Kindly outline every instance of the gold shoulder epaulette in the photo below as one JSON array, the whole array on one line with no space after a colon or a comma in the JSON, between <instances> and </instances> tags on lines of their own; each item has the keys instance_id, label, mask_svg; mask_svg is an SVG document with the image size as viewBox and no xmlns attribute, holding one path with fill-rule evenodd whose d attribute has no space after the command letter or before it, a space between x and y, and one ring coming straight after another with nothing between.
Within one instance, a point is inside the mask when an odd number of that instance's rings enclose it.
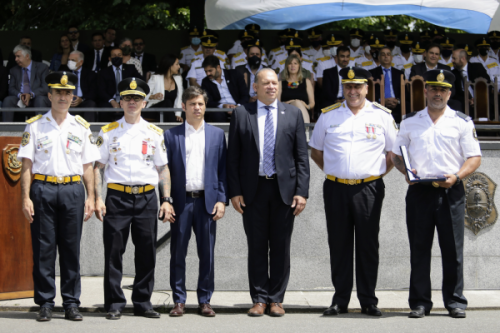
<instances>
[{"instance_id":1,"label":"gold shoulder epaulette","mask_svg":"<svg viewBox=\"0 0 500 333\"><path fill-rule=\"evenodd\" d=\"M189 46L182 47L181 50L182 51L187 49L191 46L187 45Z\"/></svg>"},{"instance_id":2,"label":"gold shoulder epaulette","mask_svg":"<svg viewBox=\"0 0 500 333\"><path fill-rule=\"evenodd\" d=\"M221 50L217 50L216 53L218 53L222 55L223 55L227 54L225 52Z\"/></svg>"},{"instance_id":3,"label":"gold shoulder epaulette","mask_svg":"<svg viewBox=\"0 0 500 333\"><path fill-rule=\"evenodd\" d=\"M281 50L281 47L277 47L279 48L272 49L271 52L277 52Z\"/></svg>"},{"instance_id":4,"label":"gold shoulder epaulette","mask_svg":"<svg viewBox=\"0 0 500 333\"><path fill-rule=\"evenodd\" d=\"M119 127L119 123L117 122L113 122L101 127L101 130L105 133L106 133Z\"/></svg>"},{"instance_id":5,"label":"gold shoulder epaulette","mask_svg":"<svg viewBox=\"0 0 500 333\"><path fill-rule=\"evenodd\" d=\"M366 67L364 66L369 66L373 64L373 61L364 61L366 62L362 62L361 65L361 66Z\"/></svg>"},{"instance_id":6,"label":"gold shoulder epaulette","mask_svg":"<svg viewBox=\"0 0 500 333\"><path fill-rule=\"evenodd\" d=\"M235 57L239 57L242 53L243 52L238 52L238 53L233 56Z\"/></svg>"},{"instance_id":7,"label":"gold shoulder epaulette","mask_svg":"<svg viewBox=\"0 0 500 333\"><path fill-rule=\"evenodd\" d=\"M377 107L390 114L393 112L389 109L376 102L373 102L373 105Z\"/></svg>"},{"instance_id":8,"label":"gold shoulder epaulette","mask_svg":"<svg viewBox=\"0 0 500 333\"><path fill-rule=\"evenodd\" d=\"M202 51L199 51L194 54L196 56L202 54Z\"/></svg>"},{"instance_id":9,"label":"gold shoulder epaulette","mask_svg":"<svg viewBox=\"0 0 500 333\"><path fill-rule=\"evenodd\" d=\"M160 135L163 135L163 130L155 125L153 124L149 124L148 126L148 130L149 129L155 132Z\"/></svg>"},{"instance_id":10,"label":"gold shoulder epaulette","mask_svg":"<svg viewBox=\"0 0 500 333\"><path fill-rule=\"evenodd\" d=\"M244 59L240 59L234 62L237 63L243 62L246 60Z\"/></svg>"},{"instance_id":11,"label":"gold shoulder epaulette","mask_svg":"<svg viewBox=\"0 0 500 333\"><path fill-rule=\"evenodd\" d=\"M302 53L304 51L306 51L310 48L304 47L301 48Z\"/></svg>"},{"instance_id":12,"label":"gold shoulder epaulette","mask_svg":"<svg viewBox=\"0 0 500 333\"><path fill-rule=\"evenodd\" d=\"M449 63L446 65L450 67L450 68L454 66L452 62L450 63Z\"/></svg>"},{"instance_id":13,"label":"gold shoulder epaulette","mask_svg":"<svg viewBox=\"0 0 500 333\"><path fill-rule=\"evenodd\" d=\"M350 60L353 61L357 58L354 57L350 57Z\"/></svg>"},{"instance_id":14,"label":"gold shoulder epaulette","mask_svg":"<svg viewBox=\"0 0 500 333\"><path fill-rule=\"evenodd\" d=\"M335 109L339 108L342 104L343 103L337 103L335 104L330 106L322 109L322 113L326 113Z\"/></svg>"},{"instance_id":15,"label":"gold shoulder epaulette","mask_svg":"<svg viewBox=\"0 0 500 333\"><path fill-rule=\"evenodd\" d=\"M27 120L26 119L26 123L30 124L38 120L44 116L41 114L38 115L33 117Z\"/></svg>"},{"instance_id":16,"label":"gold shoulder epaulette","mask_svg":"<svg viewBox=\"0 0 500 333\"><path fill-rule=\"evenodd\" d=\"M216 56L220 61L224 63L225 61L226 60L222 57L218 56Z\"/></svg>"},{"instance_id":17,"label":"gold shoulder epaulette","mask_svg":"<svg viewBox=\"0 0 500 333\"><path fill-rule=\"evenodd\" d=\"M310 63L313 63L313 61L308 59L303 58L302 61Z\"/></svg>"},{"instance_id":18,"label":"gold shoulder epaulette","mask_svg":"<svg viewBox=\"0 0 500 333\"><path fill-rule=\"evenodd\" d=\"M395 64L391 62L391 67L394 67L395 65Z\"/></svg>"},{"instance_id":19,"label":"gold shoulder epaulette","mask_svg":"<svg viewBox=\"0 0 500 333\"><path fill-rule=\"evenodd\" d=\"M321 58L315 59L321 61L326 61L330 59L330 57L326 56Z\"/></svg>"},{"instance_id":20,"label":"gold shoulder epaulette","mask_svg":"<svg viewBox=\"0 0 500 333\"><path fill-rule=\"evenodd\" d=\"M85 119L78 115L76 115L75 118L75 120L79 123L84 127L87 129L91 126L90 125Z\"/></svg>"},{"instance_id":21,"label":"gold shoulder epaulette","mask_svg":"<svg viewBox=\"0 0 500 333\"><path fill-rule=\"evenodd\" d=\"M402 66L406 69L407 69L412 67L412 63L409 63Z\"/></svg>"},{"instance_id":22,"label":"gold shoulder epaulette","mask_svg":"<svg viewBox=\"0 0 500 333\"><path fill-rule=\"evenodd\" d=\"M285 64L286 60L287 59L284 59L280 61L279 64L281 65Z\"/></svg>"}]
</instances>

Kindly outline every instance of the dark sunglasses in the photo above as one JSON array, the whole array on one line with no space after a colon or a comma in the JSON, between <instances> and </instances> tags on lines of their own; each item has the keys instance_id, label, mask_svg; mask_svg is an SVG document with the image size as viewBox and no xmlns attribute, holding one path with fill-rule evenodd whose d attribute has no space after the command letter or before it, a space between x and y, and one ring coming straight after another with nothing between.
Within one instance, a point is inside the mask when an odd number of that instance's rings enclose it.
<instances>
[{"instance_id":1,"label":"dark sunglasses","mask_svg":"<svg viewBox=\"0 0 500 333\"><path fill-rule=\"evenodd\" d=\"M124 95L126 96L122 96L122 100L126 101L127 102L131 101L133 98L135 102L139 102L145 99L144 98L144 97L136 95Z\"/></svg>"}]
</instances>

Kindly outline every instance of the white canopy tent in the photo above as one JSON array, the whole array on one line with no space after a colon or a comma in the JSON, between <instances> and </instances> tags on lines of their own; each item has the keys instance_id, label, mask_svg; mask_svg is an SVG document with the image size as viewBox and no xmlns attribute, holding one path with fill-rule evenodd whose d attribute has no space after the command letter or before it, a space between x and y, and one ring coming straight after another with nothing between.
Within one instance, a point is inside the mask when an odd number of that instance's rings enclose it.
<instances>
[{"instance_id":1,"label":"white canopy tent","mask_svg":"<svg viewBox=\"0 0 500 333\"><path fill-rule=\"evenodd\" d=\"M339 0L335 1L327 0L262 0L258 1L246 0L207 0L205 4L206 19L208 28L218 30L226 30L243 29L248 24L259 24L262 29L271 29L276 30L288 28L293 24L294 29L303 30L319 25L335 21L370 16L397 15L406 15L421 19L439 26L464 30L468 32L481 34L491 30L500 30L500 13L497 13L498 20L492 20L499 6L498 0L408 0L404 1L390 0Z\"/></svg>"}]
</instances>

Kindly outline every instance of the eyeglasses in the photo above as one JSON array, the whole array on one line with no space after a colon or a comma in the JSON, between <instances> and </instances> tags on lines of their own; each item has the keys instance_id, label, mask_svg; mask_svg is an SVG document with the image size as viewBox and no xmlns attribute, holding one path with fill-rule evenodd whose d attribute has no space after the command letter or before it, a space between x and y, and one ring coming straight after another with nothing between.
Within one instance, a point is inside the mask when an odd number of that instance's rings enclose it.
<instances>
[{"instance_id":1,"label":"eyeglasses","mask_svg":"<svg viewBox=\"0 0 500 333\"><path fill-rule=\"evenodd\" d=\"M76 34L80 32L77 30L75 31L70 31L67 33L72 34Z\"/></svg>"},{"instance_id":2,"label":"eyeglasses","mask_svg":"<svg viewBox=\"0 0 500 333\"><path fill-rule=\"evenodd\" d=\"M135 43L132 45L137 46L142 46L145 44L143 43Z\"/></svg>"},{"instance_id":3,"label":"eyeglasses","mask_svg":"<svg viewBox=\"0 0 500 333\"><path fill-rule=\"evenodd\" d=\"M122 96L122 100L126 101L127 102L131 101L132 99L136 102L139 102L145 99L141 96L135 95L125 95L127 96Z\"/></svg>"}]
</instances>

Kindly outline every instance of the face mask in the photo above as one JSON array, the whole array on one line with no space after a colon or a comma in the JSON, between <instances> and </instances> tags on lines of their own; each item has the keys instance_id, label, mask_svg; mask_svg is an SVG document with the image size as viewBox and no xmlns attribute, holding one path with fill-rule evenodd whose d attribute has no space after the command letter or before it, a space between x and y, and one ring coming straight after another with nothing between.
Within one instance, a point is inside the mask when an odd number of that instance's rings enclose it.
<instances>
[{"instance_id":1,"label":"face mask","mask_svg":"<svg viewBox=\"0 0 500 333\"><path fill-rule=\"evenodd\" d=\"M321 41L312 41L311 44L313 48L315 48L321 46Z\"/></svg>"},{"instance_id":2,"label":"face mask","mask_svg":"<svg viewBox=\"0 0 500 333\"><path fill-rule=\"evenodd\" d=\"M411 49L411 46L409 45L401 45L401 48L400 46L402 53L409 53Z\"/></svg>"},{"instance_id":3,"label":"face mask","mask_svg":"<svg viewBox=\"0 0 500 333\"><path fill-rule=\"evenodd\" d=\"M360 40L358 39L352 39L351 42L351 46L354 47L359 47L360 45Z\"/></svg>"},{"instance_id":4,"label":"face mask","mask_svg":"<svg viewBox=\"0 0 500 333\"><path fill-rule=\"evenodd\" d=\"M324 56L329 57L331 56L331 50L329 49L323 49L323 51L322 51Z\"/></svg>"},{"instance_id":5,"label":"face mask","mask_svg":"<svg viewBox=\"0 0 500 333\"><path fill-rule=\"evenodd\" d=\"M387 43L386 43L388 47L392 49L394 46L395 48L396 42L394 41L387 41Z\"/></svg>"},{"instance_id":6,"label":"face mask","mask_svg":"<svg viewBox=\"0 0 500 333\"><path fill-rule=\"evenodd\" d=\"M130 55L132 51L132 48L131 47L127 45L128 46L124 46L122 49L121 47L122 53L125 57L126 56Z\"/></svg>"},{"instance_id":7,"label":"face mask","mask_svg":"<svg viewBox=\"0 0 500 333\"><path fill-rule=\"evenodd\" d=\"M331 48L330 51L332 56L336 56L337 54L337 47L335 46Z\"/></svg>"},{"instance_id":8,"label":"face mask","mask_svg":"<svg viewBox=\"0 0 500 333\"><path fill-rule=\"evenodd\" d=\"M365 47L365 52L369 54L371 49L371 48L369 45Z\"/></svg>"},{"instance_id":9,"label":"face mask","mask_svg":"<svg viewBox=\"0 0 500 333\"><path fill-rule=\"evenodd\" d=\"M200 44L201 43L201 39L197 37L193 38L192 37L191 44L196 46Z\"/></svg>"},{"instance_id":10,"label":"face mask","mask_svg":"<svg viewBox=\"0 0 500 333\"><path fill-rule=\"evenodd\" d=\"M478 50L480 55L482 56L486 56L488 53L488 49L484 48L479 48L479 50Z\"/></svg>"},{"instance_id":11,"label":"face mask","mask_svg":"<svg viewBox=\"0 0 500 333\"><path fill-rule=\"evenodd\" d=\"M123 61L122 62L122 57L113 57L115 58L111 58L112 65L116 67L118 67L122 65Z\"/></svg>"},{"instance_id":12,"label":"face mask","mask_svg":"<svg viewBox=\"0 0 500 333\"><path fill-rule=\"evenodd\" d=\"M442 50L442 57L447 59L448 58L450 57L453 51L451 50Z\"/></svg>"},{"instance_id":13,"label":"face mask","mask_svg":"<svg viewBox=\"0 0 500 333\"><path fill-rule=\"evenodd\" d=\"M248 59L248 63L251 68L256 68L260 66L261 62L261 58L260 58L257 56L253 56L249 58Z\"/></svg>"},{"instance_id":14,"label":"face mask","mask_svg":"<svg viewBox=\"0 0 500 333\"><path fill-rule=\"evenodd\" d=\"M372 52L371 54L374 60L377 60L378 58L378 51L374 51L376 52Z\"/></svg>"},{"instance_id":15,"label":"face mask","mask_svg":"<svg viewBox=\"0 0 500 333\"><path fill-rule=\"evenodd\" d=\"M416 54L412 57L414 57L414 61L417 63L421 63L423 60L423 55L420 54Z\"/></svg>"},{"instance_id":16,"label":"face mask","mask_svg":"<svg viewBox=\"0 0 500 333\"><path fill-rule=\"evenodd\" d=\"M67 65L70 70L72 71L76 70L77 66L76 67L76 62L72 60L68 60L68 61Z\"/></svg>"}]
</instances>

